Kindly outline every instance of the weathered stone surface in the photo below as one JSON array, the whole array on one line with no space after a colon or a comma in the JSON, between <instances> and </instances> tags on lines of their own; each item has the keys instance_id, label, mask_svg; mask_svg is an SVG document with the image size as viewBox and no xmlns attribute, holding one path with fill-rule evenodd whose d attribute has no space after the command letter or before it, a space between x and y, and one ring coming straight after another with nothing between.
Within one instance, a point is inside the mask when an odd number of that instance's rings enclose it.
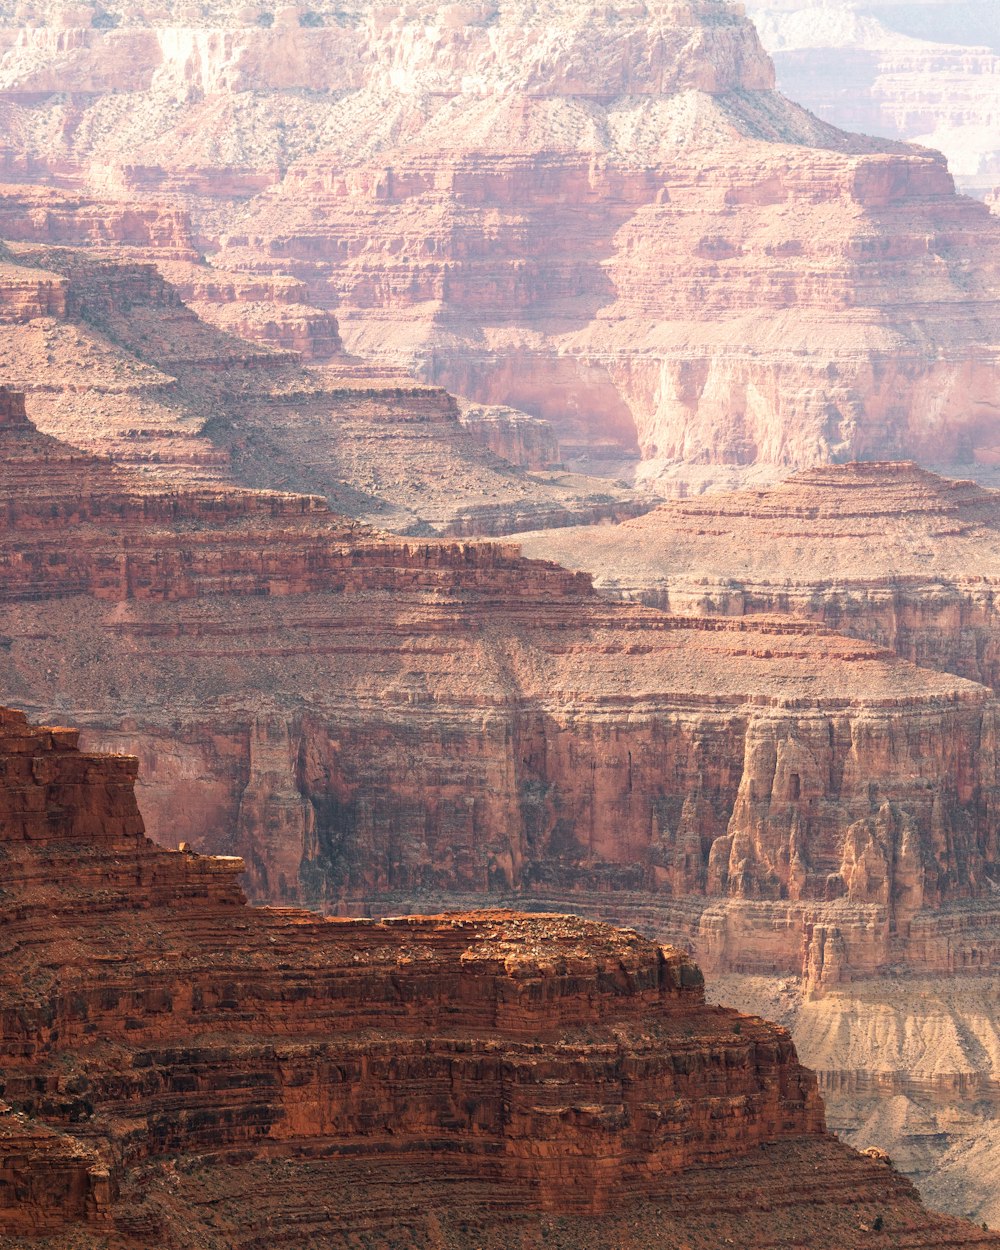
<instances>
[{"instance_id":1,"label":"weathered stone surface","mask_svg":"<svg viewBox=\"0 0 1000 1250\"><path fill-rule=\"evenodd\" d=\"M332 308L348 348L487 404L508 404L553 421L567 452L643 453L652 479L674 464L791 467L845 458L910 455L945 463L993 454L1000 443L995 412L999 225L983 207L956 196L944 161L934 153L836 131L774 92L772 67L748 20L721 0L585 7L569 0L507 0L496 6L331 4L300 25L296 17L263 28L249 11L117 9L115 29L36 27L24 11L0 13L0 96L11 135L7 177L33 184L46 178L148 205L184 205L200 250L225 270L244 269L253 283L299 279L309 301L285 323L270 299L222 319L230 327L322 356Z\"/></svg>"},{"instance_id":2,"label":"weathered stone surface","mask_svg":"<svg viewBox=\"0 0 1000 1250\"><path fill-rule=\"evenodd\" d=\"M757 613L788 613L888 647L911 661L1000 687L1000 493L965 481L948 480L909 464L859 463L802 471L772 490L715 494L671 503L624 525L528 535L521 541L524 553L588 572L604 592L681 613L738 616Z\"/></svg>"},{"instance_id":3,"label":"weathered stone surface","mask_svg":"<svg viewBox=\"0 0 1000 1250\"><path fill-rule=\"evenodd\" d=\"M813 0L748 0L747 8L776 64L779 89L827 121L851 130L908 140L944 151L961 188L980 197L1000 179L1000 144L997 137L997 117L1000 110L1000 31L992 6L973 0Z\"/></svg>"},{"instance_id":4,"label":"weathered stone surface","mask_svg":"<svg viewBox=\"0 0 1000 1250\"><path fill-rule=\"evenodd\" d=\"M95 253L91 249L15 243L0 251L0 371L5 381L30 392L32 416L45 431L170 480L235 480L241 484L322 493L341 511L396 530L464 535L504 533L543 525L632 516L649 506L623 486L568 473L530 474L489 450L461 424L457 400L441 388L337 354L336 319L302 303L298 284L271 279L234 278L186 262L136 259L142 248ZM257 294L267 289L292 301L284 305L239 298L232 306L219 303L230 289ZM208 306L219 325L208 324L180 298L183 291L198 309ZM321 366L304 368L298 349L304 345ZM232 307L235 315L216 316L221 307ZM258 342L235 336L253 332ZM289 314L269 316L279 306Z\"/></svg>"},{"instance_id":5,"label":"weathered stone surface","mask_svg":"<svg viewBox=\"0 0 1000 1250\"><path fill-rule=\"evenodd\" d=\"M152 832L245 856L256 897L311 901L333 911L405 910L457 894L473 899L537 897L601 914L654 920L654 928L694 942L709 968L802 971L818 986L902 961L926 968L971 967L995 951L978 931L927 935L937 909L989 897L996 876L997 702L984 686L903 663L886 650L792 620L679 617L601 599L583 575L521 558L513 546L391 539L336 517L316 498L150 483L34 433L17 397L7 396L8 431L0 436L0 561L5 618L0 680L12 696L47 715L78 716L92 743L141 755L145 812Z\"/></svg>"},{"instance_id":6,"label":"weathered stone surface","mask_svg":"<svg viewBox=\"0 0 1000 1250\"><path fill-rule=\"evenodd\" d=\"M700 973L684 956L631 934L568 917L489 912L381 921L329 921L300 911L247 909L236 882L242 863L162 850L146 839L132 789L135 760L80 753L74 731L30 728L21 714L0 710L0 850L2 854L0 1033L5 1102L0 1109L0 1227L11 1250L44 1236L49 1247L253 1246L314 1233L320 1246L348 1246L369 1230L384 1244L453 1245L459 1227L442 1228L433 1199L446 1176L451 1211L495 1227L487 1245L512 1248L548 1229L553 1216L587 1218L587 1244L653 1246L668 1229L746 1227L746 1176L780 1213L767 1244L791 1246L805 1227L815 1248L869 1245L873 1224L910 1247L989 1247L999 1239L920 1208L910 1187L883 1162L853 1154L826 1137L814 1078L799 1066L786 1032L757 1019L705 1005ZM623 1243L613 1231L624 1213L644 1231ZM300 1186L307 1180L311 1215L304 1220ZM764 1245L752 1220L746 1245ZM732 1178L731 1210L718 1190ZM387 1187L401 1185L403 1194L386 1204Z\"/></svg>"}]
</instances>

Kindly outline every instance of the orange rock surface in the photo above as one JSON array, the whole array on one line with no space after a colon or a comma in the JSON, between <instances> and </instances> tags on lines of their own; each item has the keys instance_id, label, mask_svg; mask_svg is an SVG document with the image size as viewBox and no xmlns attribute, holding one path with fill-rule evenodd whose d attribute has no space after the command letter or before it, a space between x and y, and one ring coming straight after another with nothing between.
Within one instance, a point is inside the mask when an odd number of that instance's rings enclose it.
<instances>
[{"instance_id":1,"label":"orange rock surface","mask_svg":"<svg viewBox=\"0 0 1000 1250\"><path fill-rule=\"evenodd\" d=\"M1000 441L995 411L999 224L983 206L956 196L945 162L935 153L837 131L774 92L772 65L747 18L721 0L670 0L589 8L573 0L398 6L323 1L301 22L292 10L267 27L255 10L223 4L157 11L122 3L95 29L91 10L65 10L58 25L40 25L25 7L0 12L0 98L9 134L5 176L33 188L48 179L81 196L82 236L101 197L140 205L148 215L188 213L199 251L224 270L246 273L245 308L212 313L224 324L321 355L329 348L332 310L347 347L367 358L420 374L480 403L507 404L553 421L569 455L643 453L650 478L679 464L767 465L773 471L851 457L913 456L942 463L994 455ZM271 297L255 310L251 289L293 277L304 286L306 302L285 322ZM62 227L55 211L17 237L50 238Z\"/></svg>"},{"instance_id":2,"label":"orange rock surface","mask_svg":"<svg viewBox=\"0 0 1000 1250\"><path fill-rule=\"evenodd\" d=\"M382 1245L452 1246L483 1226L490 1247L536 1245L559 1218L557 1245L569 1244L575 1225L588 1230L579 1245L661 1246L668 1233L711 1238L740 1226L752 1245L790 1246L807 1229L814 1248L869 1246L875 1229L899 1247L989 1247L999 1238L921 1209L910 1186L882 1161L855 1155L826 1137L814 1079L798 1065L786 1032L753 1018L705 1005L699 971L682 955L625 932L566 917L489 912L383 921L329 921L301 912L247 908L236 882L241 862L163 850L146 840L133 792L135 760L80 753L73 730L31 728L20 713L0 713L3 896L0 902L0 1044L5 1102L0 1110L0 1225L7 1245L243 1248L283 1242L347 1248L367 1236ZM614 1232L623 1220L633 1228L626 1241ZM742 1209L752 1183L754 1216Z\"/></svg>"},{"instance_id":3,"label":"orange rock surface","mask_svg":"<svg viewBox=\"0 0 1000 1250\"><path fill-rule=\"evenodd\" d=\"M709 967L802 971L818 984L904 961L926 969L979 967L997 948L986 924L996 870L997 702L984 686L916 668L881 648L778 617L741 620L674 616L601 599L584 576L520 557L512 546L393 539L345 522L314 498L150 482L38 435L10 393L0 437L0 596L6 602L0 680L10 696L41 713L79 719L92 743L141 755L146 816L154 835L245 856L254 895L352 912L446 905L449 898L516 900L527 897L633 921L693 942Z\"/></svg>"},{"instance_id":4,"label":"orange rock surface","mask_svg":"<svg viewBox=\"0 0 1000 1250\"><path fill-rule=\"evenodd\" d=\"M805 470L769 490L722 493L665 504L644 517L616 526L527 535L521 544L525 553L589 572L600 590L676 612L736 616L757 613L789 613L880 644L917 663L1000 687L1000 617L996 604L1000 575L1000 493L965 481L948 480L910 464L859 463Z\"/></svg>"}]
</instances>

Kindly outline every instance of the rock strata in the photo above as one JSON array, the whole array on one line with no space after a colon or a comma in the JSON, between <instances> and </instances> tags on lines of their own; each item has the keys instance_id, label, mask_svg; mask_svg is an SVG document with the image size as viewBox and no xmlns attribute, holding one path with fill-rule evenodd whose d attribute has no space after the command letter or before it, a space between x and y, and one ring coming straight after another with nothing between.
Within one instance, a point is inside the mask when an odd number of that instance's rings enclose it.
<instances>
[{"instance_id":1,"label":"rock strata","mask_svg":"<svg viewBox=\"0 0 1000 1250\"><path fill-rule=\"evenodd\" d=\"M0 12L0 101L10 134L5 176L35 190L48 179L77 195L82 243L101 197L140 205L173 257L176 214L187 214L198 252L226 274L240 308L199 301L221 325L326 360L332 345L332 313L348 349L486 405L508 405L552 422L567 455L644 456L651 480L679 465L787 468L861 456L965 463L1000 446L995 409L999 225L984 207L957 196L943 158L929 151L836 130L776 93L772 66L748 18L722 0L581 6L573 0L506 0L494 6L331 4L267 26L249 10L204 7L159 13L122 4L111 27L39 27L24 10ZM63 214L33 207L21 239L58 239ZM296 308L250 293L297 282Z\"/></svg>"},{"instance_id":2,"label":"rock strata","mask_svg":"<svg viewBox=\"0 0 1000 1250\"><path fill-rule=\"evenodd\" d=\"M383 1244L452 1245L459 1230L430 1215L445 1184L451 1212L494 1226L490 1246L515 1247L556 1218L587 1221L591 1244L607 1244L623 1211L647 1231L622 1244L651 1247L662 1233L746 1220L719 1200L718 1185L731 1177L736 1199L749 1167L777 1215L769 1244L793 1245L792 1226L810 1228L814 1247L868 1245L874 1224L912 1247L989 1247L999 1239L920 1208L911 1187L883 1162L854 1155L825 1136L815 1081L799 1064L783 1029L705 1004L700 974L685 956L628 933L570 918L492 912L381 921L329 921L301 911L248 909L237 885L241 862L161 849L146 839L134 796L135 760L81 753L71 730L32 728L18 712L0 713L3 983L0 987L0 1033L5 1101L0 1109L0 1223L7 1245L60 1247L253 1246L310 1235L319 1246L351 1246L364 1233ZM308 1179L310 1215L303 1217L299 1187ZM404 1197L386 1204L387 1189L398 1185Z\"/></svg>"},{"instance_id":3,"label":"rock strata","mask_svg":"<svg viewBox=\"0 0 1000 1250\"><path fill-rule=\"evenodd\" d=\"M657 929L694 942L709 968L803 971L817 986L900 961L929 968L963 968L993 957L994 944L974 927L935 928L937 911L990 900L996 878L997 703L985 686L903 663L886 649L779 616L741 619L678 616L601 599L584 575L520 557L514 545L393 539L338 518L318 498L150 483L35 433L17 396L7 395L0 472L0 597L6 602L0 681L25 706L81 720L92 743L141 755L145 812L153 833L245 856L254 895L275 901L307 900L333 911L405 910L450 898L540 898L600 915L652 918Z\"/></svg>"},{"instance_id":4,"label":"rock strata","mask_svg":"<svg viewBox=\"0 0 1000 1250\"><path fill-rule=\"evenodd\" d=\"M586 527L579 531L526 535L521 548L530 556L549 558L593 575L597 587L608 593L680 613L740 616L757 613L787 613L881 645L914 662L1000 688L1000 617L997 606L1000 560L1000 493L969 482L946 479L908 463L859 463L806 470L769 490L723 493L665 504L646 516L615 527Z\"/></svg>"},{"instance_id":5,"label":"rock strata","mask_svg":"<svg viewBox=\"0 0 1000 1250\"><path fill-rule=\"evenodd\" d=\"M567 472L534 475L502 458L463 425L457 400L442 388L342 355L335 317L302 304L297 283L228 277L189 262L142 259L143 248L95 251L77 246L53 247L21 242L0 250L0 369L6 382L29 392L32 417L44 431L162 478L189 481L221 480L325 495L340 511L401 532L460 534L499 534L545 525L625 518L649 506L625 487ZM507 414L496 416L497 448L521 442L520 460L536 464L543 459L548 427ZM248 298L225 304L228 291L272 295L259 305ZM317 367L303 366L302 347Z\"/></svg>"}]
</instances>

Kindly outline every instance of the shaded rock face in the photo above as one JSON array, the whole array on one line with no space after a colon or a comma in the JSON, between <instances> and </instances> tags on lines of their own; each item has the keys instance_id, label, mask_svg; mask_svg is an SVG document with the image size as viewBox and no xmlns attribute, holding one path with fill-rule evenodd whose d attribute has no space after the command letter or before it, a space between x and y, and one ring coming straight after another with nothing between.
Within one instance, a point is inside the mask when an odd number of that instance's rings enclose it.
<instances>
[{"instance_id":1,"label":"shaded rock face","mask_svg":"<svg viewBox=\"0 0 1000 1250\"><path fill-rule=\"evenodd\" d=\"M1000 147L995 121L1000 104L1000 32L991 7L968 0L889 0L885 3L851 0L818 3L813 0L751 0L746 6L775 62L780 90L827 121L852 130L912 141L944 151L961 188L980 197L1000 181Z\"/></svg>"},{"instance_id":2,"label":"shaded rock face","mask_svg":"<svg viewBox=\"0 0 1000 1250\"><path fill-rule=\"evenodd\" d=\"M936 908L988 905L996 869L997 703L984 686L914 668L884 650L793 620L680 617L605 601L583 575L523 558L503 544L400 541L343 521L314 498L149 482L35 433L11 395L0 472L0 592L6 603L0 676L5 689L34 709L81 716L91 745L136 751L143 761L143 808L153 834L244 856L256 898L307 902L338 912L407 910L461 896L472 900L533 898L634 919L695 942L710 967L804 969L817 985L895 961L955 969L986 958L977 938L931 934Z\"/></svg>"},{"instance_id":3,"label":"shaded rock face","mask_svg":"<svg viewBox=\"0 0 1000 1250\"><path fill-rule=\"evenodd\" d=\"M859 1245L870 1232L858 1212L879 1209L884 1226L912 1229L926 1246L991 1246L998 1238L921 1210L910 1186L883 1163L854 1155L825 1136L815 1081L799 1064L784 1030L705 1003L700 973L683 955L628 933L568 917L489 912L384 921L325 921L305 912L248 909L235 881L242 863L161 849L146 839L132 789L136 761L79 752L74 730L31 728L20 713L0 713L4 975L0 993L0 1033L5 1101L0 1109L0 1225L10 1245L74 1245L247 1247L309 1229L323 1246L347 1246L361 1225L388 1243L441 1244L442 1227L426 1213L445 1169L453 1204L464 1215L515 1226L489 1244L512 1247L539 1224L538 1212L588 1218L591 1234L605 1245L623 1204L633 1218L658 1206L643 1245L652 1246L664 1225L734 1218L718 1205L718 1179L731 1173L738 1189L744 1165L811 1229L816 1246ZM386 1185L420 1187L424 1215L383 1199ZM313 1216L303 1219L294 1194L307 1177ZM686 1212L664 1196L680 1182Z\"/></svg>"},{"instance_id":4,"label":"shaded rock face","mask_svg":"<svg viewBox=\"0 0 1000 1250\"><path fill-rule=\"evenodd\" d=\"M441 388L343 355L332 314L312 316L301 302L300 284L286 279L249 279L175 259L150 261L156 249L119 247L108 251L20 242L0 250L0 366L5 382L29 391L32 416L44 431L163 479L200 482L224 480L324 494L340 511L407 533L499 534L543 525L626 518L648 507L625 487L575 475L534 476L492 451L463 425L457 399ZM553 440L547 427L519 414L494 414L498 450L520 451L519 460L537 465ZM323 361L306 368L299 357L301 331ZM273 308L284 308L291 319L269 316Z\"/></svg>"},{"instance_id":5,"label":"shaded rock face","mask_svg":"<svg viewBox=\"0 0 1000 1250\"><path fill-rule=\"evenodd\" d=\"M875 642L920 665L951 672L997 688L1000 683L1000 622L995 571L1000 554L1000 493L968 482L948 480L908 463L831 466L802 472L767 491L723 493L665 504L646 517L611 528L586 528L574 533L528 535L521 546L526 555L555 559L566 566L588 571L602 591L676 612L733 615L780 612L818 621L839 631Z\"/></svg>"},{"instance_id":6,"label":"shaded rock face","mask_svg":"<svg viewBox=\"0 0 1000 1250\"><path fill-rule=\"evenodd\" d=\"M551 420L566 452L642 452L652 479L668 464L788 467L905 454L943 463L990 456L1000 444L993 400L997 385L995 289L1000 227L984 208L955 196L945 162L933 153L835 131L774 92L772 67L749 21L721 0L582 7L567 0L493 5L317 5L310 18L260 26L254 13L220 9L158 15L122 6L114 29L36 27L1 13L0 98L10 120L9 178L83 183L90 194L189 213L198 250L225 270L241 308L204 298L205 314L256 339L328 359L334 344L331 308L347 348L487 405L508 405ZM16 237L51 240L62 219L41 206ZM295 312L279 298L290 278L299 284Z\"/></svg>"}]
</instances>

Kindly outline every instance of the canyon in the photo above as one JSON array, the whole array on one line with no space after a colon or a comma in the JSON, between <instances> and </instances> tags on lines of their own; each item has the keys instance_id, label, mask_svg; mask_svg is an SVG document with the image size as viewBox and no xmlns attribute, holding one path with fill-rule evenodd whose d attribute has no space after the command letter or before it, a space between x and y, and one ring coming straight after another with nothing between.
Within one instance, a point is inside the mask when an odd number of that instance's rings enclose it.
<instances>
[{"instance_id":1,"label":"canyon","mask_svg":"<svg viewBox=\"0 0 1000 1250\"><path fill-rule=\"evenodd\" d=\"M775 92L773 67L748 19L720 0L585 7L565 0L463 6L343 4L283 9L268 26L254 9L216 4L177 12L112 4L95 27L93 10L67 5L42 17L28 5L0 9L0 100L10 136L2 176L42 203L0 225L23 242L51 242L77 229L81 243L151 247L196 310L229 330L324 363L343 346L372 365L417 376L468 401L551 421L566 463L669 492L725 466L737 479L831 461L908 455L944 464L988 460L1000 444L995 413L999 224L984 207L958 196L943 159L933 152L838 131ZM44 202L45 195L77 197L74 214ZM271 409L268 423L295 426L295 414Z\"/></svg>"},{"instance_id":2,"label":"canyon","mask_svg":"<svg viewBox=\"0 0 1000 1250\"><path fill-rule=\"evenodd\" d=\"M790 619L817 621L887 648L926 667L960 674L996 688L997 618L995 604L1000 494L971 482L947 480L912 464L857 464L806 469L773 489L724 493L664 504L646 517L615 527L588 527L573 535L525 535L524 552L591 573L602 592L689 614L789 613ZM959 977L926 977L917 969L875 971L848 984L826 985L819 994L799 977L722 971L711 980L711 993L788 1025L807 1064L816 1069L833 1128L850 1142L882 1145L919 1184L928 1200L995 1224L1000 1216L995 1197L1000 1144L997 1122L996 978L991 957L977 970L968 969ZM984 938L995 920L968 913L964 924L984 924Z\"/></svg>"},{"instance_id":3,"label":"canyon","mask_svg":"<svg viewBox=\"0 0 1000 1250\"><path fill-rule=\"evenodd\" d=\"M0 670L2 701L81 728L87 751L136 754L145 829L175 853L146 844L131 795L134 766L75 753L73 734L4 721L40 778L81 768L120 795L111 847L71 850L85 878L61 895L68 844L38 833L6 857L22 1000L11 998L9 1111L0 1112L0 1212L53 1245L256 1245L574 1246L746 1246L991 1245L978 1231L927 1215L902 1177L822 1136L815 1090L782 1032L705 1006L687 951L706 969L711 994L786 1024L818 1078L833 1127L857 1146L883 1146L942 1208L998 1222L994 985L998 954L996 494L900 460L993 480L1000 457L996 401L1000 220L954 190L988 174L892 139L847 134L776 93L773 64L743 13L716 0L587 6L564 0L382 5L350 0L276 11L230 5L0 3L0 381ZM993 49L951 50L911 34L858 59L855 110L902 86L884 116L908 138L916 77L965 82L952 122L987 118ZM962 6L885 4L850 16L867 32ZM807 5L759 3L765 43ZM843 3L795 17L817 47ZM48 781L60 840L80 797ZM634 1087L596 1088L611 1046ZM779 82L813 55L782 34ZM342 1049L321 1001L350 1007ZM580 914L553 920L481 910L497 905ZM633 925L654 941L608 933L591 920ZM658 1114L666 1071L680 1124ZM365 920L458 908L462 918ZM665 1167L683 1170L683 1189L655 1183ZM93 958L116 989L86 979Z\"/></svg>"},{"instance_id":4,"label":"canyon","mask_svg":"<svg viewBox=\"0 0 1000 1250\"><path fill-rule=\"evenodd\" d=\"M290 909L250 909L238 886L241 861L166 850L147 840L134 795L135 759L80 752L73 729L32 727L17 711L0 714L0 850L2 857L0 1024L3 1082L0 1110L0 1227L9 1250L164 1247L239 1250L268 1245L453 1247L614 1246L637 1250L666 1245L772 1247L896 1247L987 1250L1000 1236L922 1208L913 1189L880 1153L856 1154L824 1132L822 1104L784 1029L705 1003L700 973L685 955L629 933L569 917L492 912L378 921L334 921Z\"/></svg>"},{"instance_id":5,"label":"canyon","mask_svg":"<svg viewBox=\"0 0 1000 1250\"><path fill-rule=\"evenodd\" d=\"M306 367L299 351L268 345L269 330L255 343L201 317L195 310L237 306L240 332L256 304L239 303L220 273L185 261L149 261L147 247L86 248L72 201L61 194L46 201L69 206L49 234L74 238L73 244L11 240L0 253L0 370L5 382L28 392L33 418L43 431L162 479L225 482L321 493L342 512L387 528L413 533L488 534L637 514L649 504L621 484L546 467L559 453L547 425L513 410L461 404L445 390L346 355L339 347L322 362ZM7 196L8 234L28 236L34 195ZM274 331L280 344L289 325L282 321Z\"/></svg>"},{"instance_id":6,"label":"canyon","mask_svg":"<svg viewBox=\"0 0 1000 1250\"><path fill-rule=\"evenodd\" d=\"M253 897L349 913L436 909L454 899L519 900L636 922L694 946L707 970L801 974L817 988L902 963L928 971L981 967L992 962L1000 704L985 685L904 662L884 647L782 617L706 618L608 602L585 575L521 557L513 544L394 538L332 513L321 498L154 482L38 433L19 394L7 392L0 406L0 552L4 617L0 681L13 699L40 716L76 717L90 746L135 753L142 760L144 814L153 836L244 857Z\"/></svg>"},{"instance_id":7,"label":"canyon","mask_svg":"<svg viewBox=\"0 0 1000 1250\"><path fill-rule=\"evenodd\" d=\"M776 65L779 89L829 123L851 130L905 140L943 151L961 189L980 198L1000 184L1000 142L996 136L1000 107L1000 26L990 5L967 0L767 0L749 0L746 7Z\"/></svg>"}]
</instances>

